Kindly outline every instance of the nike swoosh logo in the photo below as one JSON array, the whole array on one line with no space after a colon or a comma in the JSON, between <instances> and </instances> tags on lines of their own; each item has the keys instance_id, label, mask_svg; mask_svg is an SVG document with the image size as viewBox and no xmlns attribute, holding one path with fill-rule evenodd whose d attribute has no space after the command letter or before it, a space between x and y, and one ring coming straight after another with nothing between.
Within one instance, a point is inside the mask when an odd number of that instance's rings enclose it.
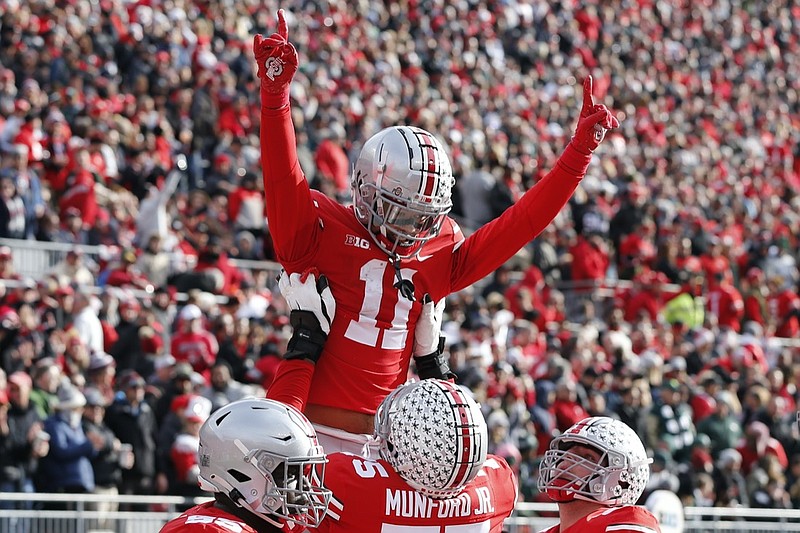
<instances>
[{"instance_id":1,"label":"nike swoosh logo","mask_svg":"<svg viewBox=\"0 0 800 533\"><path fill-rule=\"evenodd\" d=\"M432 257L433 257L433 254L425 256L424 256L420 254L420 255L417 256L417 260L420 262L426 261Z\"/></svg>"}]
</instances>

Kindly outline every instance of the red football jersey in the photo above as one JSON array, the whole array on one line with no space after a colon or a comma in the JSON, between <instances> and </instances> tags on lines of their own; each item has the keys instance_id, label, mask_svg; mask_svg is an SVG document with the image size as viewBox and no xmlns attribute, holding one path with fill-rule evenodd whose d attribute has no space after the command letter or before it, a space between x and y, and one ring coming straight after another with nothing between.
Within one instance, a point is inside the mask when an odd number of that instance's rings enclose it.
<instances>
[{"instance_id":1,"label":"red football jersey","mask_svg":"<svg viewBox=\"0 0 800 533\"><path fill-rule=\"evenodd\" d=\"M260 533L257 529L247 524L234 515L214 506L216 502L212 501L192 507L179 516L173 519L163 526L159 533ZM280 531L277 527L273 531Z\"/></svg>"},{"instance_id":2,"label":"red football jersey","mask_svg":"<svg viewBox=\"0 0 800 533\"><path fill-rule=\"evenodd\" d=\"M591 513L568 528L561 533L657 533L661 532L657 519L649 510L640 506L624 506L618 507L601 508ZM559 533L559 525L557 524L540 533Z\"/></svg>"},{"instance_id":3,"label":"red football jersey","mask_svg":"<svg viewBox=\"0 0 800 533\"><path fill-rule=\"evenodd\" d=\"M511 469L502 458L490 455L476 477L455 497L444 500L431 499L415 491L384 460L371 460L345 453L328 454L329 462L326 467L325 485L333 491L333 497L325 519L316 531L327 533L349 533L357 531L367 533L408 533L421 532L498 533L502 531L503 521L513 512L517 495L517 481Z\"/></svg>"},{"instance_id":4,"label":"red football jersey","mask_svg":"<svg viewBox=\"0 0 800 533\"><path fill-rule=\"evenodd\" d=\"M413 342L415 325L421 310L421 298L428 292L435 301L466 287L491 273L544 229L568 201L584 173L590 157L578 154L571 145L567 149L570 161L580 161L578 170L570 170L562 162L502 215L467 237L452 219L446 219L439 235L424 245L416 259L404 260L400 265L403 278L413 282L416 302L408 301L395 287L395 271L386 254L375 245L370 235L357 219L352 207L346 207L316 191L311 191L297 160L296 143L289 107L282 110L262 109L261 132L262 160L268 223L277 257L287 272L300 272L312 266L326 276L337 305L337 312L321 358L316 366L308 402L313 404L372 414L385 396L406 380Z\"/></svg>"}]
</instances>

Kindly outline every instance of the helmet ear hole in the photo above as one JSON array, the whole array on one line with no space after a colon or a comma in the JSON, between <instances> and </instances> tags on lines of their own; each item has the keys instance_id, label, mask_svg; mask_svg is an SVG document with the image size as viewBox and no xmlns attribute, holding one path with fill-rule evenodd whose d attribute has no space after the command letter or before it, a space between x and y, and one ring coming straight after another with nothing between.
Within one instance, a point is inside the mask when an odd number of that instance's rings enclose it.
<instances>
[{"instance_id":1,"label":"helmet ear hole","mask_svg":"<svg viewBox=\"0 0 800 533\"><path fill-rule=\"evenodd\" d=\"M249 481L253 478L238 470L230 469L226 472L239 483L244 483Z\"/></svg>"}]
</instances>

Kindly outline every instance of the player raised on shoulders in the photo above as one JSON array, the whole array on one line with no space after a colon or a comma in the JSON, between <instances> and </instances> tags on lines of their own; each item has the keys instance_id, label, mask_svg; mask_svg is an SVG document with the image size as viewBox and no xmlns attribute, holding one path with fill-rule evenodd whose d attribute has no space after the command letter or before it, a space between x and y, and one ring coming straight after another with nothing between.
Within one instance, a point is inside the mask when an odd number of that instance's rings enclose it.
<instances>
[{"instance_id":1,"label":"player raised on shoulders","mask_svg":"<svg viewBox=\"0 0 800 533\"><path fill-rule=\"evenodd\" d=\"M453 219L447 216L452 206L451 191L454 181L450 161L443 144L431 133L412 126L394 126L376 133L363 146L352 175L353 206L344 206L309 187L298 162L295 132L290 110L290 85L299 63L298 52L288 40L288 26L283 11L278 12L278 30L267 38L257 34L253 41L261 94L261 155L268 222L278 260L290 273L301 273L314 266L328 279L338 307L323 354L316 366L305 412L325 445L339 437L330 428L364 436L372 432L374 415L381 400L406 380L411 358L441 355L416 352L412 341L426 294L433 303L484 278L539 234L565 205L584 175L594 151L603 140L607 130L618 126L618 121L604 105L593 103L591 77L584 82L583 104L575 133L554 168L502 215L466 237ZM420 365L428 370L421 377L447 378L447 370L440 360ZM303 362L293 360L284 362L274 381L279 384L288 368Z\"/></svg>"},{"instance_id":2,"label":"player raised on shoulders","mask_svg":"<svg viewBox=\"0 0 800 533\"><path fill-rule=\"evenodd\" d=\"M649 460L639 436L623 422L607 417L589 417L575 424L553 440L540 465L539 482L540 489L559 506L559 523L541 533L599 533L603 532L638 533L662 533L657 520L645 507L635 505L642 494L649 478Z\"/></svg>"}]
</instances>

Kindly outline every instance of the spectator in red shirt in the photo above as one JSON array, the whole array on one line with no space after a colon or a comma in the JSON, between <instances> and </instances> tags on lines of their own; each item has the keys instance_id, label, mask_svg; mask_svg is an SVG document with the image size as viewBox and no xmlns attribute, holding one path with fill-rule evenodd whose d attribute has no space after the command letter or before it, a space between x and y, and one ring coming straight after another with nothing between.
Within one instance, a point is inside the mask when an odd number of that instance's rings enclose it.
<instances>
[{"instance_id":1,"label":"spectator in red shirt","mask_svg":"<svg viewBox=\"0 0 800 533\"><path fill-rule=\"evenodd\" d=\"M717 317L717 324L720 329L729 329L736 332L740 332L741 320L744 315L744 302L741 294L736 287L732 284L726 271L721 271L714 274L714 282L706 298L706 307L709 314Z\"/></svg>"},{"instance_id":2,"label":"spectator in red shirt","mask_svg":"<svg viewBox=\"0 0 800 533\"><path fill-rule=\"evenodd\" d=\"M750 473L753 468L758 462L762 458L768 455L775 456L784 470L788 467L788 459L784 447L778 440L771 436L768 427L762 422L758 421L754 421L749 424L745 430L745 436L744 443L737 448L742 457L742 470L745 475Z\"/></svg>"},{"instance_id":3,"label":"spectator in red shirt","mask_svg":"<svg viewBox=\"0 0 800 533\"><path fill-rule=\"evenodd\" d=\"M665 302L663 287L668 283L668 279L663 273L652 271L648 271L638 278L639 288L626 298L622 298L624 309L624 319L629 322L637 321L643 312L651 322L656 322Z\"/></svg>"},{"instance_id":4,"label":"spectator in red shirt","mask_svg":"<svg viewBox=\"0 0 800 533\"><path fill-rule=\"evenodd\" d=\"M203 320L203 313L196 304L187 304L180 312L178 316L179 322L179 329L172 339L171 344L171 353L178 363L183 362L188 362L195 372L206 373L214 363L219 349L217 341L213 334L206 329Z\"/></svg>"},{"instance_id":5,"label":"spectator in red shirt","mask_svg":"<svg viewBox=\"0 0 800 533\"><path fill-rule=\"evenodd\" d=\"M570 251L572 258L571 280L576 283L578 289L587 290L598 286L605 278L610 263L608 246L601 234L591 233L585 236L579 235L576 243Z\"/></svg>"},{"instance_id":6,"label":"spectator in red shirt","mask_svg":"<svg viewBox=\"0 0 800 533\"><path fill-rule=\"evenodd\" d=\"M774 276L767 280L769 292L767 299L768 315L773 335L778 337L793 338L800 336L800 298L788 285L784 285L783 279L779 276Z\"/></svg>"},{"instance_id":7,"label":"spectator in red shirt","mask_svg":"<svg viewBox=\"0 0 800 533\"><path fill-rule=\"evenodd\" d=\"M723 275L731 271L731 266L729 258L725 257L722 253L723 248L721 239L713 234L709 239L709 247L707 253L700 256L701 267L709 283L712 287L721 280L720 275Z\"/></svg>"},{"instance_id":8,"label":"spectator in red shirt","mask_svg":"<svg viewBox=\"0 0 800 533\"><path fill-rule=\"evenodd\" d=\"M135 266L137 259L136 252L132 249L126 249L121 255L120 264L110 272L106 280L106 284L110 286L121 287L133 287L143 289L147 287L150 283L138 270Z\"/></svg>"},{"instance_id":9,"label":"spectator in red shirt","mask_svg":"<svg viewBox=\"0 0 800 533\"><path fill-rule=\"evenodd\" d=\"M765 282L765 278L762 270L756 267L752 267L747 272L745 277L742 281L743 307L744 305L742 323L750 321L758 323L762 327L766 326L767 304L767 298L768 292Z\"/></svg>"},{"instance_id":10,"label":"spectator in red shirt","mask_svg":"<svg viewBox=\"0 0 800 533\"><path fill-rule=\"evenodd\" d=\"M631 279L635 273L643 268L649 268L653 266L657 255L657 250L655 244L655 223L650 218L646 218L636 225L633 231L623 238L620 243L618 252L619 256L620 272L619 274L621 279Z\"/></svg>"},{"instance_id":11,"label":"spectator in red shirt","mask_svg":"<svg viewBox=\"0 0 800 533\"><path fill-rule=\"evenodd\" d=\"M582 405L578 402L576 383L567 377L556 384L555 397L551 410L555 416L556 421L556 425L559 431L563 432L577 422L588 417L588 413Z\"/></svg>"},{"instance_id":12,"label":"spectator in red shirt","mask_svg":"<svg viewBox=\"0 0 800 533\"><path fill-rule=\"evenodd\" d=\"M228 257L219 238L215 237L211 237L206 245L199 254L197 264L195 268L195 272L206 272L212 275L216 284L216 293L231 295L237 291L242 281L243 277L241 271L229 262Z\"/></svg>"},{"instance_id":13,"label":"spectator in red shirt","mask_svg":"<svg viewBox=\"0 0 800 533\"><path fill-rule=\"evenodd\" d=\"M344 139L343 132L339 132L336 128L331 128L323 132L324 138L320 143L315 153L315 162L317 169L317 179L327 181L334 185L337 194L342 194L348 191L350 184L350 164L349 159L341 144Z\"/></svg>"}]
</instances>

